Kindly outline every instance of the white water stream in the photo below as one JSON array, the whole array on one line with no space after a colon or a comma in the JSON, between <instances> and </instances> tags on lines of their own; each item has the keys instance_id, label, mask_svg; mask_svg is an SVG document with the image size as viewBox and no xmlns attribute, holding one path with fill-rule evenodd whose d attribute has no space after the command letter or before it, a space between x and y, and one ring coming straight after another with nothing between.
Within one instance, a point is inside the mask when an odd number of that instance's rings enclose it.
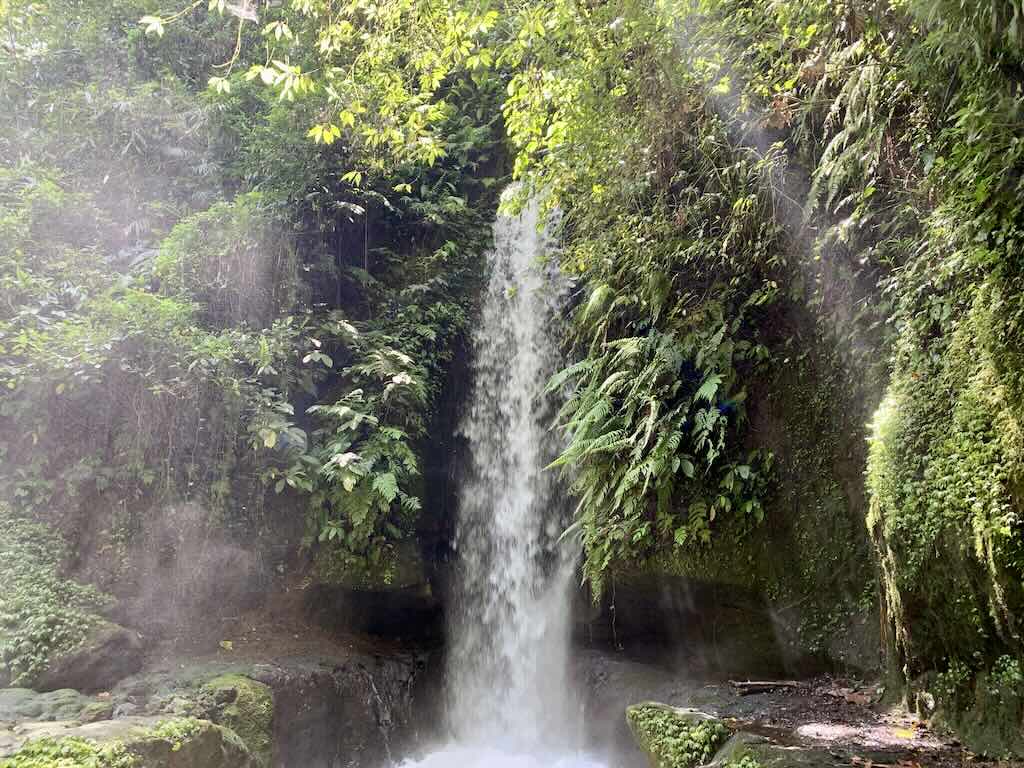
<instances>
[{"instance_id":1,"label":"white water stream","mask_svg":"<svg viewBox=\"0 0 1024 768\"><path fill-rule=\"evenodd\" d=\"M538 262L545 249L545 237L538 232L536 207L530 207L519 217L499 217L495 225L490 282L474 340L474 380L469 406L460 426L469 444L471 467L461 489L456 543L458 564L448 658L449 744L407 766L423 768L598 768L600 764L580 753L580 710L569 670L570 595L578 551L573 541L557 541L565 525L564 504L551 473L542 471L555 454L549 427L553 414L543 392L557 361L555 332L560 301L558 280Z\"/></svg>"}]
</instances>

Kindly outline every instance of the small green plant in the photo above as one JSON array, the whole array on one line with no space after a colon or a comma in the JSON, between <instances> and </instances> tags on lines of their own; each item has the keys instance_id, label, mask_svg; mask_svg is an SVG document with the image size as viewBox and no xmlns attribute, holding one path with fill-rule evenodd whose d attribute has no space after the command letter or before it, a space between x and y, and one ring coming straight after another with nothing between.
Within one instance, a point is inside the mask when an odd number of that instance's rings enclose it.
<instances>
[{"instance_id":1,"label":"small green plant","mask_svg":"<svg viewBox=\"0 0 1024 768\"><path fill-rule=\"evenodd\" d=\"M0 509L0 582L5 586L0 592L0 667L6 668L13 685L30 686L36 677L43 672L54 655L74 649L100 621L96 613L108 600L95 589L63 578L59 566L67 551L61 537L43 524L32 522Z\"/></svg>"},{"instance_id":2,"label":"small green plant","mask_svg":"<svg viewBox=\"0 0 1024 768\"><path fill-rule=\"evenodd\" d=\"M1024 698L1024 674L1020 660L1006 655L997 658L987 676L988 691L989 695L1004 702L1014 698L1019 699Z\"/></svg>"},{"instance_id":3,"label":"small green plant","mask_svg":"<svg viewBox=\"0 0 1024 768\"><path fill-rule=\"evenodd\" d=\"M709 762L730 732L721 722L713 719L705 719L675 712L670 708L660 706L642 705L631 707L627 710L627 720L642 747L654 760L659 768L692 768Z\"/></svg>"},{"instance_id":4,"label":"small green plant","mask_svg":"<svg viewBox=\"0 0 1024 768\"><path fill-rule=\"evenodd\" d=\"M195 718L175 718L160 722L152 728L148 735L152 738L167 741L172 744L172 751L179 751L183 745L203 730L203 723Z\"/></svg>"},{"instance_id":5,"label":"small green plant","mask_svg":"<svg viewBox=\"0 0 1024 768\"><path fill-rule=\"evenodd\" d=\"M10 757L0 759L0 768L137 768L137 760L120 743L101 745L89 740L77 738L58 739L46 738L29 741Z\"/></svg>"},{"instance_id":6,"label":"small green plant","mask_svg":"<svg viewBox=\"0 0 1024 768\"><path fill-rule=\"evenodd\" d=\"M748 755L738 760L733 760L726 764L725 768L763 768L756 758Z\"/></svg>"}]
</instances>

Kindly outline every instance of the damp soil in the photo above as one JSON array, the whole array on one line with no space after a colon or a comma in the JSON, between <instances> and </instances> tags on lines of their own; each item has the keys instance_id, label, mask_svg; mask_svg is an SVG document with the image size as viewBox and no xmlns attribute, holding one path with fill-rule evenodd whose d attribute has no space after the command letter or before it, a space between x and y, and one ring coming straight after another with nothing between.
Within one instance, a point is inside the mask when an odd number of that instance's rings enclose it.
<instances>
[{"instance_id":1,"label":"damp soil","mask_svg":"<svg viewBox=\"0 0 1024 768\"><path fill-rule=\"evenodd\" d=\"M419 646L397 639L355 632L340 632L335 629L328 629L310 619L306 605L304 584L297 582L270 594L264 604L255 609L219 619L215 625L183 628L179 632L161 637L150 646L146 654L145 669L161 668L183 663L191 665L212 663L255 664L275 663L283 659L321 659L339 661L370 655L400 656L421 650Z\"/></svg>"},{"instance_id":2,"label":"damp soil","mask_svg":"<svg viewBox=\"0 0 1024 768\"><path fill-rule=\"evenodd\" d=\"M899 705L891 704L882 685L868 681L827 676L793 681L769 691L745 694L727 678L707 679L687 674L684 667L646 663L605 651L584 650L577 654L577 675L586 696L590 740L620 768L642 768L647 763L634 745L621 713L627 705L651 700L679 707L696 709L723 719L733 730L766 738L775 745L826 755L833 765L880 768L948 768L985 765L994 768L1024 768L1024 762L990 760L970 753L954 739ZM734 682L750 682L747 677Z\"/></svg>"},{"instance_id":3,"label":"damp soil","mask_svg":"<svg viewBox=\"0 0 1024 768\"><path fill-rule=\"evenodd\" d=\"M882 705L885 691L878 686L843 679L821 677L797 683L795 688L781 688L768 692L744 695L730 685L715 684L716 694L723 698L719 713L731 727L767 738L773 742L785 746L823 748L841 762L854 766L882 766L951 768L955 766L1012 765L1008 763L987 762L963 749L955 740L933 729L923 720L899 706Z\"/></svg>"}]
</instances>

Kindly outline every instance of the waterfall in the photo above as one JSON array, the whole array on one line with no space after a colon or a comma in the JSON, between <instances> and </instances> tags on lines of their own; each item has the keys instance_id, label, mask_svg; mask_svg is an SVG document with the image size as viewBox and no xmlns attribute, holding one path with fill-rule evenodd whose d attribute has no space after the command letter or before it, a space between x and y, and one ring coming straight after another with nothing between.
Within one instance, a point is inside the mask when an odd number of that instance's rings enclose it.
<instances>
[{"instance_id":1,"label":"waterfall","mask_svg":"<svg viewBox=\"0 0 1024 768\"><path fill-rule=\"evenodd\" d=\"M558 540L566 522L564 498L553 475L542 468L558 453L549 428L554 414L544 386L558 363L556 337L562 285L554 268L541 264L547 240L538 227L538 210L532 203L517 217L499 217L495 224L490 281L474 336L473 388L460 428L469 445L469 465L461 488L456 542L457 564L448 653L449 730L454 741L416 765L425 768L504 766L511 768L578 767L596 765L579 756L579 710L569 670L570 598L578 550L573 542Z\"/></svg>"},{"instance_id":2,"label":"waterfall","mask_svg":"<svg viewBox=\"0 0 1024 768\"><path fill-rule=\"evenodd\" d=\"M557 361L551 330L557 308L553 281L546 280L537 258L544 253L544 238L537 230L537 211L534 205L517 218L501 218L496 222L491 276L481 318L474 335L474 385L462 428L470 447L471 474L461 487L457 541L459 576L452 626L449 670L452 728L459 742L505 743L520 749L535 749L565 735L573 710L568 677L568 592L573 564L570 547L556 547L564 520L553 494L552 474L542 469L554 457L549 438L550 411L545 406L544 387Z\"/></svg>"}]
</instances>

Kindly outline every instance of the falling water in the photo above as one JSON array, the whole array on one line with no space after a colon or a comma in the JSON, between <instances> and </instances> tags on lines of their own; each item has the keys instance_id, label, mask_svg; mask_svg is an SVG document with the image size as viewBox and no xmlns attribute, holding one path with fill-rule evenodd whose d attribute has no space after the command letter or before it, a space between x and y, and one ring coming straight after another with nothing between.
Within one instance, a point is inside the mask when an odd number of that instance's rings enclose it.
<instances>
[{"instance_id":1,"label":"falling water","mask_svg":"<svg viewBox=\"0 0 1024 768\"><path fill-rule=\"evenodd\" d=\"M553 414L544 387L557 362L555 333L560 297L558 275L541 263L547 240L538 230L537 206L529 206L520 217L500 217L495 224L490 283L474 338L474 386L462 427L470 449L469 477L462 485L457 537L458 573L451 631L448 674L449 728L454 741L417 764L420 768L582 768L596 764L579 755L579 710L569 673L569 598L577 552L570 542L558 542L566 520L553 476L542 470L555 453L549 428Z\"/></svg>"}]
</instances>

